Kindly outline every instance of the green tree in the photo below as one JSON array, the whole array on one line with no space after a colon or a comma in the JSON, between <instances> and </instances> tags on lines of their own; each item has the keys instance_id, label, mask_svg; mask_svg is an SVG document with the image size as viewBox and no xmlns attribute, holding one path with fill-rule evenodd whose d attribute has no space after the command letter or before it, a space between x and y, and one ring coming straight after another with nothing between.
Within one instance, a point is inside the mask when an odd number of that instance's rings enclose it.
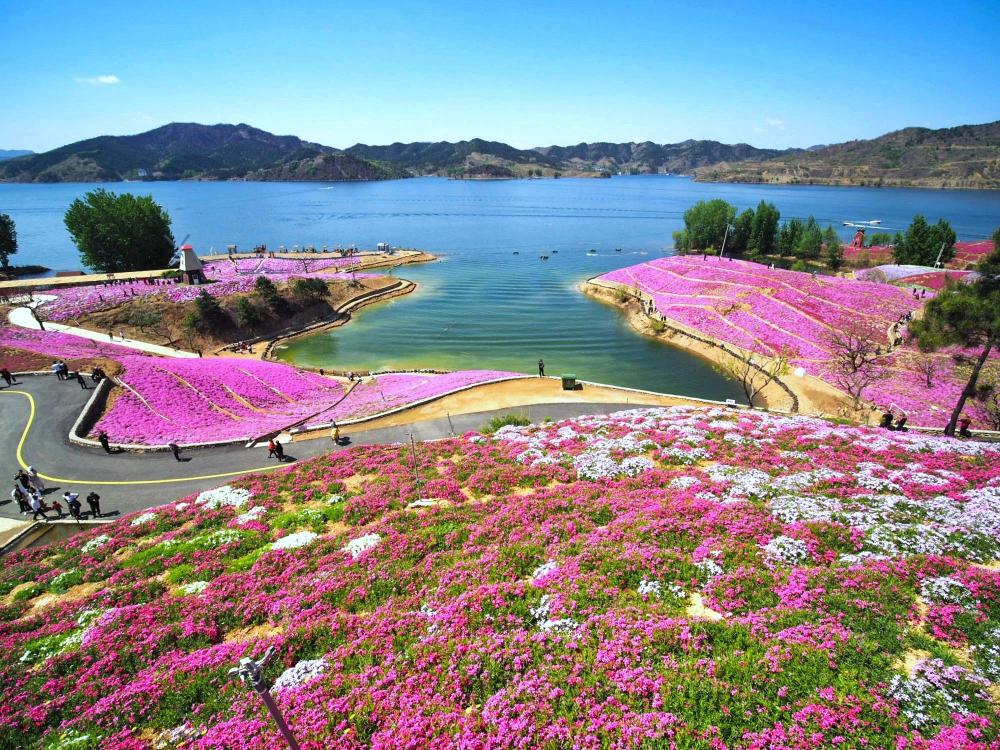
<instances>
[{"instance_id":1,"label":"green tree","mask_svg":"<svg viewBox=\"0 0 1000 750\"><path fill-rule=\"evenodd\" d=\"M162 316L160 312L153 307L145 305L137 305L131 312L128 317L127 321L129 325L139 329L141 332L145 333L147 328L153 328L159 325L162 321Z\"/></svg>"},{"instance_id":2,"label":"green tree","mask_svg":"<svg viewBox=\"0 0 1000 750\"><path fill-rule=\"evenodd\" d=\"M685 229L674 233L675 246L682 252L690 252L701 251L711 246L720 247L727 233L727 228L734 220L736 213L736 207L721 199L715 199L708 201L700 201L684 212Z\"/></svg>"},{"instance_id":3,"label":"green tree","mask_svg":"<svg viewBox=\"0 0 1000 750\"><path fill-rule=\"evenodd\" d=\"M12 218L7 213L0 213L0 268L4 271L8 271L10 267L9 262L9 256L17 253L18 248L15 224Z\"/></svg>"},{"instance_id":4,"label":"green tree","mask_svg":"<svg viewBox=\"0 0 1000 750\"><path fill-rule=\"evenodd\" d=\"M972 284L952 283L926 305L922 319L914 320L910 327L922 351L932 351L944 346L953 345L979 350L965 387L962 391L945 428L945 434L953 435L967 400L976 394L980 374L992 350L1000 341L1000 246L977 266L980 276Z\"/></svg>"},{"instance_id":5,"label":"green tree","mask_svg":"<svg viewBox=\"0 0 1000 750\"><path fill-rule=\"evenodd\" d=\"M953 258L956 235L947 220L939 219L935 225L929 225L923 215L916 215L910 225L904 233L896 235L893 256L896 263L929 266L933 266L939 255L941 263L945 264Z\"/></svg>"},{"instance_id":6,"label":"green tree","mask_svg":"<svg viewBox=\"0 0 1000 750\"><path fill-rule=\"evenodd\" d=\"M293 280L291 285L293 294L297 297L313 300L324 297L329 296L330 292L326 282L319 278L311 277L313 278L297 278Z\"/></svg>"},{"instance_id":7,"label":"green tree","mask_svg":"<svg viewBox=\"0 0 1000 750\"><path fill-rule=\"evenodd\" d=\"M166 211L149 196L136 196L128 193L117 195L102 188L88 192L82 199L75 199L65 214L64 222L80 252L83 263L94 271L105 273L165 268L175 250L175 242L170 228L171 220Z\"/></svg>"},{"instance_id":8,"label":"green tree","mask_svg":"<svg viewBox=\"0 0 1000 750\"><path fill-rule=\"evenodd\" d=\"M844 253L840 238L835 229L830 224L824 231L822 237L826 263L831 270L836 271L840 269L844 263Z\"/></svg>"},{"instance_id":9,"label":"green tree","mask_svg":"<svg viewBox=\"0 0 1000 750\"><path fill-rule=\"evenodd\" d=\"M887 232L875 232L865 236L864 247L883 246L893 244L894 239L893 235Z\"/></svg>"},{"instance_id":10,"label":"green tree","mask_svg":"<svg viewBox=\"0 0 1000 750\"><path fill-rule=\"evenodd\" d=\"M782 226L778 234L777 245L777 249L779 254L784 257L794 255L801 239L803 224L799 218L793 218Z\"/></svg>"},{"instance_id":11,"label":"green tree","mask_svg":"<svg viewBox=\"0 0 1000 750\"><path fill-rule=\"evenodd\" d=\"M205 289L201 289L194 301L194 307L185 315L184 326L190 330L198 330L206 333L226 323L228 318L216 298L209 294Z\"/></svg>"},{"instance_id":12,"label":"green tree","mask_svg":"<svg viewBox=\"0 0 1000 750\"><path fill-rule=\"evenodd\" d=\"M775 205L762 200L754 213L750 237L747 248L748 252L752 255L766 255L774 252L780 216L780 212Z\"/></svg>"},{"instance_id":13,"label":"green tree","mask_svg":"<svg viewBox=\"0 0 1000 750\"><path fill-rule=\"evenodd\" d=\"M798 244L795 249L795 253L799 258L814 260L820 257L822 246L822 232L819 227L813 216L809 216L803 226Z\"/></svg>"},{"instance_id":14,"label":"green tree","mask_svg":"<svg viewBox=\"0 0 1000 750\"><path fill-rule=\"evenodd\" d=\"M741 254L746 252L750 243L751 233L754 221L754 213L753 209L749 208L739 214L735 220L734 227L731 231L729 240L727 244L727 249L731 248L733 252Z\"/></svg>"},{"instance_id":15,"label":"green tree","mask_svg":"<svg viewBox=\"0 0 1000 750\"><path fill-rule=\"evenodd\" d=\"M263 317L259 308L249 297L240 297L237 306L237 317L240 325L253 328L259 325L262 321Z\"/></svg>"},{"instance_id":16,"label":"green tree","mask_svg":"<svg viewBox=\"0 0 1000 750\"><path fill-rule=\"evenodd\" d=\"M266 276L259 276L255 282L255 293L274 313L284 313L287 309L287 304L283 298L279 295L277 288L273 282Z\"/></svg>"}]
</instances>

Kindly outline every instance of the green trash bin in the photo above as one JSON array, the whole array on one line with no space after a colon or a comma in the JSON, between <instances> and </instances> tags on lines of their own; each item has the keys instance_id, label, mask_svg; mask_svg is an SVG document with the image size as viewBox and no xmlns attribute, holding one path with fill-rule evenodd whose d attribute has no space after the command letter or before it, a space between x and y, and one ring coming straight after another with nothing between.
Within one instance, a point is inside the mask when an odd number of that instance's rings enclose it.
<instances>
[{"instance_id":1,"label":"green trash bin","mask_svg":"<svg viewBox=\"0 0 1000 750\"><path fill-rule=\"evenodd\" d=\"M577 376L574 374L564 374L561 376L562 384L562 389L569 391L576 390L576 380Z\"/></svg>"}]
</instances>

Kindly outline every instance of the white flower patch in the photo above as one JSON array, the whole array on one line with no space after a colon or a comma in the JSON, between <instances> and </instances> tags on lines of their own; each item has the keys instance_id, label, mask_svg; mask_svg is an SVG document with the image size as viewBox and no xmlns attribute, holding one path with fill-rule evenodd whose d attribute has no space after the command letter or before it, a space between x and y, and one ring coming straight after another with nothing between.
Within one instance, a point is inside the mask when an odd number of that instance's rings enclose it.
<instances>
[{"instance_id":1,"label":"white flower patch","mask_svg":"<svg viewBox=\"0 0 1000 750\"><path fill-rule=\"evenodd\" d=\"M174 509L177 511L182 511L188 508L191 504L187 502L179 502L174 505Z\"/></svg>"},{"instance_id":2,"label":"white flower patch","mask_svg":"<svg viewBox=\"0 0 1000 750\"><path fill-rule=\"evenodd\" d=\"M795 565L808 559L809 555L807 545L801 540L782 535L775 537L762 547L769 559Z\"/></svg>"},{"instance_id":3,"label":"white flower patch","mask_svg":"<svg viewBox=\"0 0 1000 750\"><path fill-rule=\"evenodd\" d=\"M235 521L239 524L244 524L259 520L262 517L266 514L267 510L264 506L253 506L242 514L236 517Z\"/></svg>"},{"instance_id":4,"label":"white flower patch","mask_svg":"<svg viewBox=\"0 0 1000 750\"><path fill-rule=\"evenodd\" d=\"M960 605L967 606L971 603L972 593L962 582L949 576L941 576L936 578L924 579L921 583L921 596L928 601L935 603Z\"/></svg>"},{"instance_id":5,"label":"white flower patch","mask_svg":"<svg viewBox=\"0 0 1000 750\"><path fill-rule=\"evenodd\" d=\"M828 468L820 468L813 470L805 471L778 477L772 483L773 488L783 491L789 491L800 490L824 482L828 482L843 478L845 474Z\"/></svg>"},{"instance_id":6,"label":"white flower patch","mask_svg":"<svg viewBox=\"0 0 1000 750\"><path fill-rule=\"evenodd\" d=\"M529 611L537 623L540 630L544 632L554 632L560 634L568 634L574 632L580 625L570 618L550 618L551 603L548 595L543 595L538 605Z\"/></svg>"},{"instance_id":7,"label":"white flower patch","mask_svg":"<svg viewBox=\"0 0 1000 750\"><path fill-rule=\"evenodd\" d=\"M555 572L559 567L557 562L553 560L548 560L547 562L535 568L530 577L532 581L538 581L551 573Z\"/></svg>"},{"instance_id":8,"label":"white flower patch","mask_svg":"<svg viewBox=\"0 0 1000 750\"><path fill-rule=\"evenodd\" d=\"M965 715L969 713L968 702L972 696L985 700L989 697L982 688L989 686L989 681L960 666L947 666L939 659L924 659L917 663L912 677L894 676L889 684L888 695L900 703L902 713L912 726L919 728L929 725L931 713L936 709L946 709L949 713Z\"/></svg>"},{"instance_id":9,"label":"white flower patch","mask_svg":"<svg viewBox=\"0 0 1000 750\"><path fill-rule=\"evenodd\" d=\"M157 514L153 512L146 512L137 516L130 521L130 526L135 527L139 526L153 520L157 517Z\"/></svg>"},{"instance_id":10,"label":"white flower patch","mask_svg":"<svg viewBox=\"0 0 1000 750\"><path fill-rule=\"evenodd\" d=\"M420 498L409 503L405 506L412 509L436 507L442 504L441 500L437 498Z\"/></svg>"},{"instance_id":11,"label":"white flower patch","mask_svg":"<svg viewBox=\"0 0 1000 750\"><path fill-rule=\"evenodd\" d=\"M830 521L834 515L842 510L842 506L839 500L821 495L810 496L782 495L771 500L770 507L771 514L779 520L785 523L792 523L800 521Z\"/></svg>"},{"instance_id":12,"label":"white flower patch","mask_svg":"<svg viewBox=\"0 0 1000 750\"><path fill-rule=\"evenodd\" d=\"M62 573L53 578L50 582L50 586L58 586L70 579L74 576L74 570L70 570Z\"/></svg>"},{"instance_id":13,"label":"white flower patch","mask_svg":"<svg viewBox=\"0 0 1000 750\"><path fill-rule=\"evenodd\" d=\"M345 546L342 551L349 553L354 560L360 557L363 553L376 547L381 543L382 537L376 533L371 533L350 541Z\"/></svg>"},{"instance_id":14,"label":"white flower patch","mask_svg":"<svg viewBox=\"0 0 1000 750\"><path fill-rule=\"evenodd\" d=\"M325 501L329 505L335 505L340 503L345 500L345 496L342 494L333 494Z\"/></svg>"},{"instance_id":15,"label":"white flower patch","mask_svg":"<svg viewBox=\"0 0 1000 750\"><path fill-rule=\"evenodd\" d=\"M709 457L709 453L704 449L696 447L686 447L682 444L669 447L663 450L661 454L664 460L670 463L686 465L692 465Z\"/></svg>"},{"instance_id":16,"label":"white flower patch","mask_svg":"<svg viewBox=\"0 0 1000 750\"><path fill-rule=\"evenodd\" d=\"M209 587L209 581L194 581L180 586L177 588L182 594L189 595L193 595L200 594Z\"/></svg>"},{"instance_id":17,"label":"white flower patch","mask_svg":"<svg viewBox=\"0 0 1000 750\"><path fill-rule=\"evenodd\" d=\"M311 531L301 531L283 537L272 543L271 550L285 550L299 548L307 545L313 542L319 535Z\"/></svg>"},{"instance_id":18,"label":"white flower patch","mask_svg":"<svg viewBox=\"0 0 1000 750\"><path fill-rule=\"evenodd\" d=\"M978 672L995 683L1000 683L1000 627L988 631L985 635L984 642L980 644L975 644L970 647L970 651L976 663Z\"/></svg>"},{"instance_id":19,"label":"white flower patch","mask_svg":"<svg viewBox=\"0 0 1000 750\"><path fill-rule=\"evenodd\" d=\"M243 536L239 531L232 529L218 529L207 534L197 539L199 545L206 548L216 548L240 540Z\"/></svg>"},{"instance_id":20,"label":"white flower patch","mask_svg":"<svg viewBox=\"0 0 1000 750\"><path fill-rule=\"evenodd\" d=\"M276 692L300 687L322 675L328 667L324 658L300 661L295 665L285 670L274 682L272 690Z\"/></svg>"},{"instance_id":21,"label":"white flower patch","mask_svg":"<svg viewBox=\"0 0 1000 750\"><path fill-rule=\"evenodd\" d=\"M687 475L675 477L671 480L668 485L671 489L687 490L699 483L699 478L692 476Z\"/></svg>"},{"instance_id":22,"label":"white flower patch","mask_svg":"<svg viewBox=\"0 0 1000 750\"><path fill-rule=\"evenodd\" d=\"M97 536L83 544L80 549L82 553L88 553L99 548L108 542L111 538L110 536L102 534L102 535Z\"/></svg>"},{"instance_id":23,"label":"white flower patch","mask_svg":"<svg viewBox=\"0 0 1000 750\"><path fill-rule=\"evenodd\" d=\"M883 560L889 559L887 555L871 552L863 551L858 553L841 553L838 558L839 562L849 566L862 564L868 561Z\"/></svg>"},{"instance_id":24,"label":"white flower patch","mask_svg":"<svg viewBox=\"0 0 1000 750\"><path fill-rule=\"evenodd\" d=\"M611 479L621 476L636 476L654 467L653 462L646 458L639 456L628 457L619 462L607 452L597 448L588 450L574 457L573 464L579 478L594 481L602 479Z\"/></svg>"},{"instance_id":25,"label":"white flower patch","mask_svg":"<svg viewBox=\"0 0 1000 750\"><path fill-rule=\"evenodd\" d=\"M195 499L195 504L202 505L207 509L216 509L222 507L240 507L246 504L252 495L248 490L241 488L234 488L228 485L203 492Z\"/></svg>"},{"instance_id":26,"label":"white flower patch","mask_svg":"<svg viewBox=\"0 0 1000 750\"><path fill-rule=\"evenodd\" d=\"M758 469L733 466L722 464L718 464L708 468L707 473L714 482L726 482L730 485L726 490L723 498L723 502L734 502L753 497L764 497L767 493L772 479L770 475Z\"/></svg>"},{"instance_id":27,"label":"white flower patch","mask_svg":"<svg viewBox=\"0 0 1000 750\"><path fill-rule=\"evenodd\" d=\"M694 563L695 567L703 577L709 580L723 574L724 570L722 566L715 560L709 558L705 558ZM718 554L713 552L713 555Z\"/></svg>"},{"instance_id":28,"label":"white flower patch","mask_svg":"<svg viewBox=\"0 0 1000 750\"><path fill-rule=\"evenodd\" d=\"M662 585L659 581L643 579L640 583L637 589L637 593L642 596L659 597L662 590Z\"/></svg>"}]
</instances>

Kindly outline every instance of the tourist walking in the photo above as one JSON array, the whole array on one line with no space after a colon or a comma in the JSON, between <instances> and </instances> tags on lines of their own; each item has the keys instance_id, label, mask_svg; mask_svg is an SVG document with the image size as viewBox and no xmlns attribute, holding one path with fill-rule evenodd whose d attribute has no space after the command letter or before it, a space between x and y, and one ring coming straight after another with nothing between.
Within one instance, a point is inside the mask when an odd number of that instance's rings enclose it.
<instances>
[{"instance_id":1,"label":"tourist walking","mask_svg":"<svg viewBox=\"0 0 1000 750\"><path fill-rule=\"evenodd\" d=\"M85 380L82 374L78 371L75 375L75 378L80 386L83 390L87 390L88 388Z\"/></svg>"},{"instance_id":2,"label":"tourist walking","mask_svg":"<svg viewBox=\"0 0 1000 750\"><path fill-rule=\"evenodd\" d=\"M19 482L23 490L28 491L30 488L30 480L28 475L23 469L18 471L15 475L15 479Z\"/></svg>"},{"instance_id":3,"label":"tourist walking","mask_svg":"<svg viewBox=\"0 0 1000 750\"><path fill-rule=\"evenodd\" d=\"M543 359L540 358L538 362L538 369L539 377L545 377L545 365Z\"/></svg>"},{"instance_id":4,"label":"tourist walking","mask_svg":"<svg viewBox=\"0 0 1000 750\"><path fill-rule=\"evenodd\" d=\"M331 439L336 445L340 445L341 438L339 426L334 422L331 432Z\"/></svg>"},{"instance_id":5,"label":"tourist walking","mask_svg":"<svg viewBox=\"0 0 1000 750\"><path fill-rule=\"evenodd\" d=\"M174 443L169 443L168 446L172 453L175 460L179 462L182 461L180 454L180 449L178 445Z\"/></svg>"},{"instance_id":6,"label":"tourist walking","mask_svg":"<svg viewBox=\"0 0 1000 750\"><path fill-rule=\"evenodd\" d=\"M98 441L104 450L107 454L111 454L111 450L109 441L109 437L106 432L102 431L98 437Z\"/></svg>"},{"instance_id":7,"label":"tourist walking","mask_svg":"<svg viewBox=\"0 0 1000 750\"><path fill-rule=\"evenodd\" d=\"M283 462L285 458L283 446L279 441L275 441L275 453L278 460Z\"/></svg>"},{"instance_id":8,"label":"tourist walking","mask_svg":"<svg viewBox=\"0 0 1000 750\"><path fill-rule=\"evenodd\" d=\"M57 380L63 380L63 376L61 367L58 361L54 361L50 368L53 371L57 378Z\"/></svg>"},{"instance_id":9,"label":"tourist walking","mask_svg":"<svg viewBox=\"0 0 1000 750\"><path fill-rule=\"evenodd\" d=\"M101 517L100 501L100 497L97 493L92 491L87 495L86 500L90 508L91 516L92 518Z\"/></svg>"},{"instance_id":10,"label":"tourist walking","mask_svg":"<svg viewBox=\"0 0 1000 750\"><path fill-rule=\"evenodd\" d=\"M65 492L64 495L64 499L66 502L68 507L69 513L73 519L78 521L80 520L82 505L80 502L78 493Z\"/></svg>"},{"instance_id":11,"label":"tourist walking","mask_svg":"<svg viewBox=\"0 0 1000 750\"><path fill-rule=\"evenodd\" d=\"M268 445L269 455L268 453L268 458L277 457L277 446L274 439L270 439Z\"/></svg>"},{"instance_id":12,"label":"tourist walking","mask_svg":"<svg viewBox=\"0 0 1000 750\"><path fill-rule=\"evenodd\" d=\"M959 420L959 429L958 433L960 437L964 437L969 438L973 436L970 430L971 419L964 417Z\"/></svg>"},{"instance_id":13,"label":"tourist walking","mask_svg":"<svg viewBox=\"0 0 1000 750\"><path fill-rule=\"evenodd\" d=\"M45 491L45 485L34 466L28 466L27 471L29 482L37 491Z\"/></svg>"},{"instance_id":14,"label":"tourist walking","mask_svg":"<svg viewBox=\"0 0 1000 750\"><path fill-rule=\"evenodd\" d=\"M11 492L11 498L17 503L20 513L24 514L30 511L30 506L27 494L16 482Z\"/></svg>"},{"instance_id":15,"label":"tourist walking","mask_svg":"<svg viewBox=\"0 0 1000 750\"><path fill-rule=\"evenodd\" d=\"M34 492L31 496L30 506L33 513L33 520L37 521L40 514L47 523L48 517L45 512L46 509L42 500L40 493Z\"/></svg>"},{"instance_id":16,"label":"tourist walking","mask_svg":"<svg viewBox=\"0 0 1000 750\"><path fill-rule=\"evenodd\" d=\"M8 386L17 383L16 379L8 369L4 368L0 368L0 375Z\"/></svg>"}]
</instances>

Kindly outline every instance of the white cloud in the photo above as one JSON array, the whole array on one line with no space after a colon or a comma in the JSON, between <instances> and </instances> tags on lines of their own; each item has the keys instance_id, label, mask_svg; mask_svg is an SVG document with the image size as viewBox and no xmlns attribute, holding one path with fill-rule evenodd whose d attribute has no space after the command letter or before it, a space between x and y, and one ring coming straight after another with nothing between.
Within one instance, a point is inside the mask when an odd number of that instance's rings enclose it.
<instances>
[{"instance_id":1,"label":"white cloud","mask_svg":"<svg viewBox=\"0 0 1000 750\"><path fill-rule=\"evenodd\" d=\"M768 126L782 130L784 129L784 124L783 120L775 118L769 117L764 117L765 121Z\"/></svg>"},{"instance_id":2,"label":"white cloud","mask_svg":"<svg viewBox=\"0 0 1000 750\"><path fill-rule=\"evenodd\" d=\"M94 77L79 77L74 79L78 83L92 85L113 85L118 84L122 81L115 75L101 75Z\"/></svg>"}]
</instances>

